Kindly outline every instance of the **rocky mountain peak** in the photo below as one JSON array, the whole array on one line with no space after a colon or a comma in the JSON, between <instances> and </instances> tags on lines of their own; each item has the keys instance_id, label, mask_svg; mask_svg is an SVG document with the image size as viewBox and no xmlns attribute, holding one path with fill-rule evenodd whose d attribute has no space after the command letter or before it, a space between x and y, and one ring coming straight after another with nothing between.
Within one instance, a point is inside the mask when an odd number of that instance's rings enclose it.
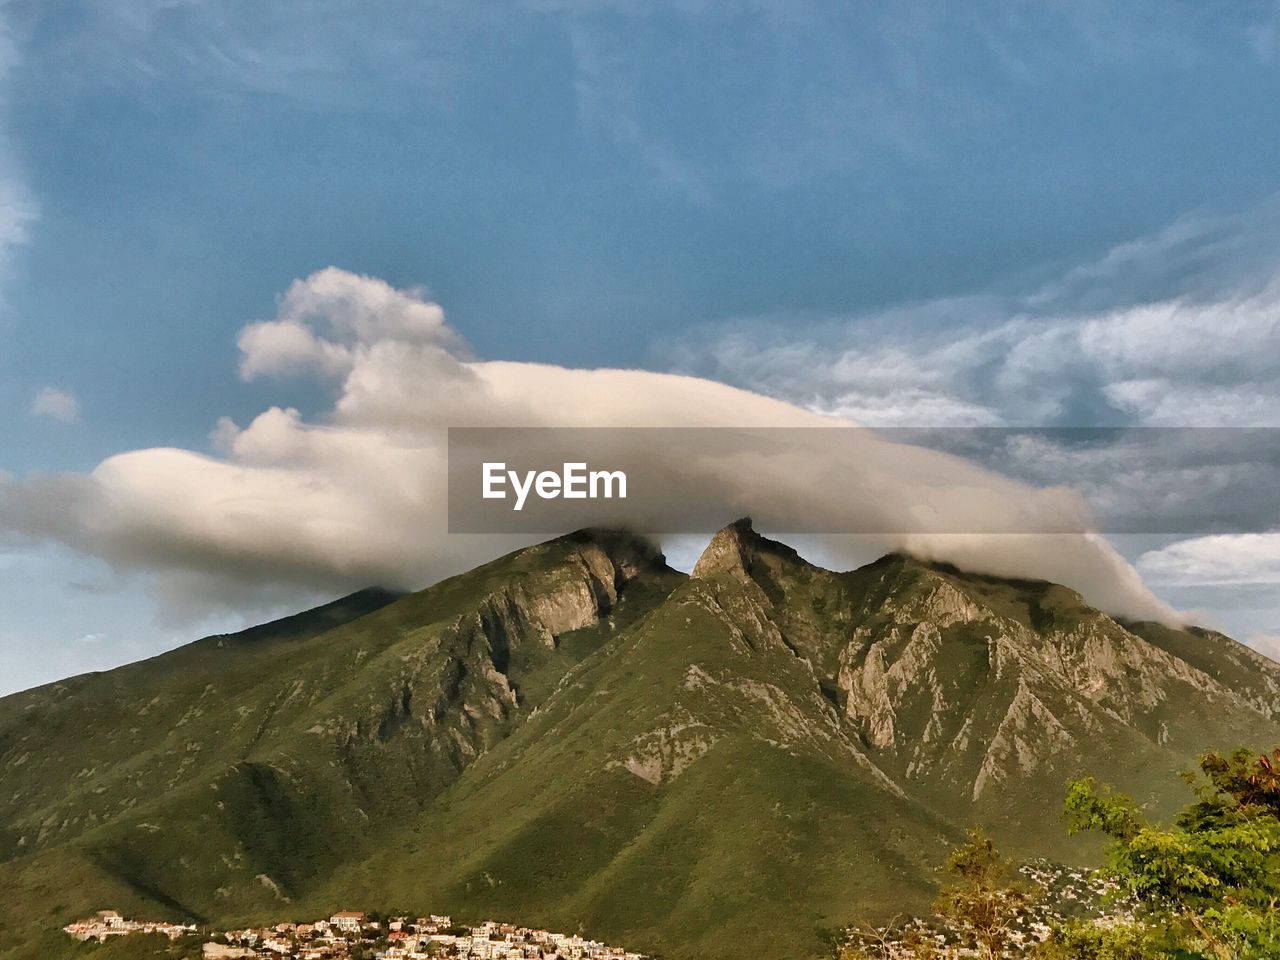
<instances>
[{"instance_id":1,"label":"rocky mountain peak","mask_svg":"<svg viewBox=\"0 0 1280 960\"><path fill-rule=\"evenodd\" d=\"M707 578L718 573L728 573L740 579L746 579L760 545L768 542L753 530L751 517L743 517L725 526L714 535L695 564L691 575L695 578Z\"/></svg>"},{"instance_id":2,"label":"rocky mountain peak","mask_svg":"<svg viewBox=\"0 0 1280 960\"><path fill-rule=\"evenodd\" d=\"M600 528L584 528L568 535L562 539L577 545L580 552L586 554L595 551L613 565L622 581L629 580L643 572L667 570L666 557L653 542L644 537L622 529Z\"/></svg>"}]
</instances>

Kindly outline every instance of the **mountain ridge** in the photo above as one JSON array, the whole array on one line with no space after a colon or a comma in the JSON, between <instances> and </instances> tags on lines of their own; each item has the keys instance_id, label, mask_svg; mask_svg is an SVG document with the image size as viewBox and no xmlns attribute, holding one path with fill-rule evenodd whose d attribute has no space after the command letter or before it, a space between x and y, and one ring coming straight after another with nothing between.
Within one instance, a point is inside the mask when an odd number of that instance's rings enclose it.
<instances>
[{"instance_id":1,"label":"mountain ridge","mask_svg":"<svg viewBox=\"0 0 1280 960\"><path fill-rule=\"evenodd\" d=\"M1143 795L1159 811L1178 791L1177 773L1201 750L1280 735L1274 707L1280 667L1217 633L1115 621L1056 584L985 577L895 554L849 572L826 571L755 531L746 517L714 535L687 578L641 537L589 529L527 548L410 595L365 592L243 634L208 638L153 660L0 699L0 903L0 954L16 955L50 923L111 905L223 920L261 918L271 909L332 908L344 902L424 903L594 931L622 943L675 956L726 957L747 946L767 957L821 952L821 931L866 914L897 912L927 903L942 853L970 822L983 821L1011 851L1083 858L1089 849L1043 827L1057 814L1066 777L1091 772Z\"/></svg>"}]
</instances>

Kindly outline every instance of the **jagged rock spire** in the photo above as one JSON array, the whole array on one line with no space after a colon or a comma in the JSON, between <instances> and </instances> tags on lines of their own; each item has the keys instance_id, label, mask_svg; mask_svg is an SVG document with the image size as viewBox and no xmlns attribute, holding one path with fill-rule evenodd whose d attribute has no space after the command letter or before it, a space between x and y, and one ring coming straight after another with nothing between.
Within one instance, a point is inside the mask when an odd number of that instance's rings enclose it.
<instances>
[{"instance_id":1,"label":"jagged rock spire","mask_svg":"<svg viewBox=\"0 0 1280 960\"><path fill-rule=\"evenodd\" d=\"M704 578L718 572L728 572L741 577L746 577L758 545L762 539L753 529L751 517L743 517L724 527L715 534L700 556L692 571L693 578Z\"/></svg>"}]
</instances>

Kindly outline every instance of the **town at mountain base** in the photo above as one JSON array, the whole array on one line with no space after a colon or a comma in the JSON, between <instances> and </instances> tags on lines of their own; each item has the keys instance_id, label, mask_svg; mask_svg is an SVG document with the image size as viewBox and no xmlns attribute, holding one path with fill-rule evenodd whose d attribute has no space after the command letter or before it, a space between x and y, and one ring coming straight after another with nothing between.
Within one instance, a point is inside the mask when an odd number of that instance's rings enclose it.
<instances>
[{"instance_id":1,"label":"town at mountain base","mask_svg":"<svg viewBox=\"0 0 1280 960\"><path fill-rule=\"evenodd\" d=\"M833 935L851 922L927 911L938 889L938 869L970 824L982 824L1007 854L1084 865L1097 862L1098 841L1068 835L1059 820L1067 781L1091 775L1141 799L1153 819L1171 815L1186 799L1179 773L1208 749L1280 743L1280 665L1215 632L1116 621L1064 586L976 575L894 554L850 573L822 570L740 521L718 532L688 578L642 539L614 531L583 531L523 550L406 597L373 590L244 634L207 638L145 662L0 699L0 957L59 956L63 926L108 905L126 914L229 928L326 915L351 902L388 912L400 904L432 904L461 917L502 917L673 958L798 957L829 953Z\"/></svg>"},{"instance_id":2,"label":"town at mountain base","mask_svg":"<svg viewBox=\"0 0 1280 960\"><path fill-rule=\"evenodd\" d=\"M191 925L131 920L112 910L102 910L93 917L67 925L63 930L76 940L104 943L118 938L152 934L168 938L176 952L199 954L205 960L356 960L370 955L385 960L426 960L438 957L470 958L477 960L644 960L639 954L583 937L488 920L472 926L455 924L449 915L380 917L353 910L341 910L326 918L298 922L284 921L266 926L210 931Z\"/></svg>"}]
</instances>

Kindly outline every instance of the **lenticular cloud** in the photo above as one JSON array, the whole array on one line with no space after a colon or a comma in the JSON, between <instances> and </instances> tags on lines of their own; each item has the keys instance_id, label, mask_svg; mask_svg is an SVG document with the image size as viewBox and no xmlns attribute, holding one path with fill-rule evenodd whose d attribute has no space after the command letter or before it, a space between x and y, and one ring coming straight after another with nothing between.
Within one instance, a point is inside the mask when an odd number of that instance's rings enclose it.
<instances>
[{"instance_id":1,"label":"lenticular cloud","mask_svg":"<svg viewBox=\"0 0 1280 960\"><path fill-rule=\"evenodd\" d=\"M477 361L422 290L398 290L380 280L329 268L292 284L272 319L247 325L238 336L242 377L318 380L332 389L332 407L306 418L297 409L273 406L242 427L223 417L213 434L213 452L148 448L112 455L87 475L0 479L0 526L27 537L58 541L123 569L154 577L158 595L196 617L260 590L334 591L374 584L413 588L458 572L536 537L447 534L446 428L450 426L553 427L829 427L855 424L706 379L633 370L564 368L545 364ZM761 529L781 533L798 509L846 518L871 509L899 533L822 540L828 560L899 548L982 572L1039 577L1072 585L1097 606L1130 617L1172 619L1176 614L1149 592L1133 568L1088 527L1088 508L1071 491L1029 487L941 453L864 434L856 471L839 462L809 462L788 471L709 470L703 478L713 496L748 506ZM633 452L677 480L684 466L657 448ZM931 518L920 519L921 480L949 494L930 503ZM1008 531L1011 516L1017 532L991 535L939 531L982 529L988 517ZM1060 529L1065 519L1077 533L1045 539L1044 529Z\"/></svg>"}]
</instances>

